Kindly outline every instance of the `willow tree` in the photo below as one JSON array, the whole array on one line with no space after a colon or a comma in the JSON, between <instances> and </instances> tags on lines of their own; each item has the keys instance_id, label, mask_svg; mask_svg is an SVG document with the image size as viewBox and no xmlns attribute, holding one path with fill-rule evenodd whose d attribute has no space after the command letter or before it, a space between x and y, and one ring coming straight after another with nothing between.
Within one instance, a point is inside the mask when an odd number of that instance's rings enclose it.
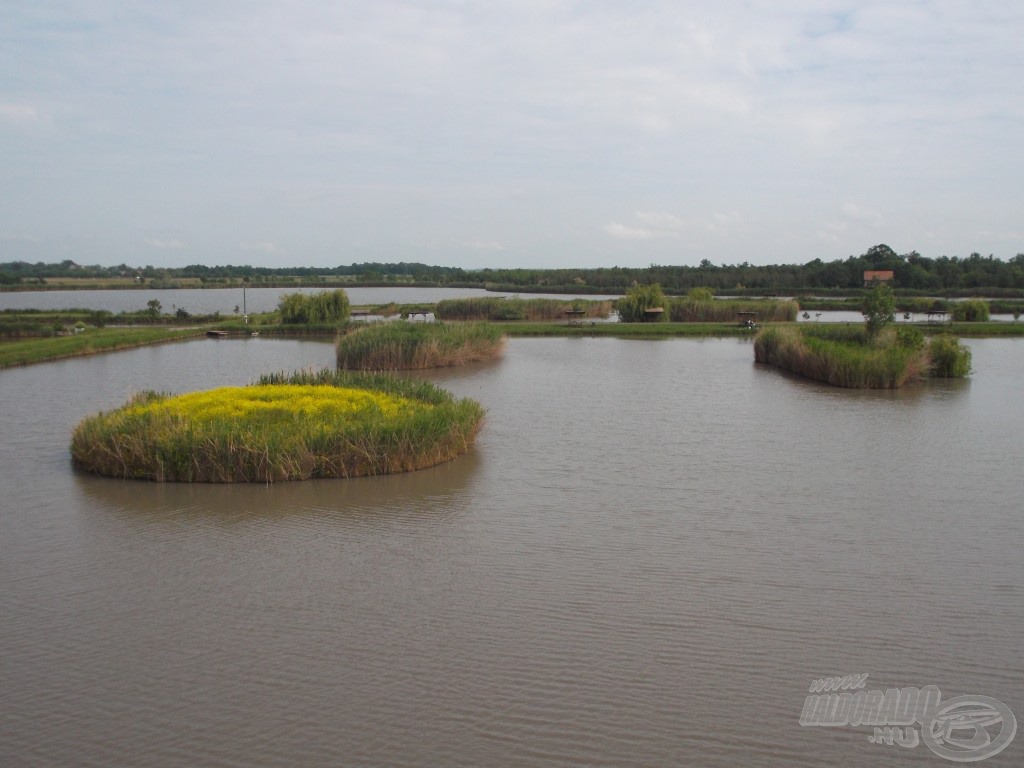
<instances>
[{"instance_id":1,"label":"willow tree","mask_svg":"<svg viewBox=\"0 0 1024 768\"><path fill-rule=\"evenodd\" d=\"M347 295L343 289L332 290L310 295L295 293L283 295L278 306L282 324L338 324L349 318L350 306Z\"/></svg>"},{"instance_id":2,"label":"willow tree","mask_svg":"<svg viewBox=\"0 0 1024 768\"><path fill-rule=\"evenodd\" d=\"M868 335L874 339L881 331L895 320L895 298L891 287L887 283L877 282L865 297L862 312L864 316Z\"/></svg>"},{"instance_id":3,"label":"willow tree","mask_svg":"<svg viewBox=\"0 0 1024 768\"><path fill-rule=\"evenodd\" d=\"M664 309L666 305L666 298L659 284L655 283L647 285L635 285L626 290L625 295L616 302L616 308L621 322L642 322L652 318L647 314L648 310L660 308ZM663 311L654 318L658 321L666 321L668 313Z\"/></svg>"}]
</instances>

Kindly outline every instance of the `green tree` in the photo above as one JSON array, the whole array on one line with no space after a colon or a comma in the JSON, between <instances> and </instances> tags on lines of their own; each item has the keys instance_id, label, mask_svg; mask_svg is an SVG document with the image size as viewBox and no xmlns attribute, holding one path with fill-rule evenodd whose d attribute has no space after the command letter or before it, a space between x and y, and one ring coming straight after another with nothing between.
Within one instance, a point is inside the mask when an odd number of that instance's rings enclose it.
<instances>
[{"instance_id":1,"label":"green tree","mask_svg":"<svg viewBox=\"0 0 1024 768\"><path fill-rule=\"evenodd\" d=\"M886 283L877 283L867 294L864 300L862 311L865 319L868 334L872 338L876 337L881 330L894 321L895 317L895 299L891 287Z\"/></svg>"},{"instance_id":2,"label":"green tree","mask_svg":"<svg viewBox=\"0 0 1024 768\"><path fill-rule=\"evenodd\" d=\"M990 310L988 302L981 299L969 299L952 303L952 319L956 321L965 322L988 321L990 318Z\"/></svg>"},{"instance_id":3,"label":"green tree","mask_svg":"<svg viewBox=\"0 0 1024 768\"><path fill-rule=\"evenodd\" d=\"M160 315L162 308L161 302L156 299L152 299L147 302L146 314L155 319Z\"/></svg>"},{"instance_id":4,"label":"green tree","mask_svg":"<svg viewBox=\"0 0 1024 768\"><path fill-rule=\"evenodd\" d=\"M634 285L628 289L623 297L617 301L616 306L621 322L641 322L651 319L646 310L660 308L665 309L666 299L660 285L656 284L646 285ZM667 312L662 311L653 318L657 321L667 321Z\"/></svg>"},{"instance_id":5,"label":"green tree","mask_svg":"<svg viewBox=\"0 0 1024 768\"><path fill-rule=\"evenodd\" d=\"M714 292L711 288L705 287L695 287L688 291L687 296L695 301L714 301Z\"/></svg>"},{"instance_id":6,"label":"green tree","mask_svg":"<svg viewBox=\"0 0 1024 768\"><path fill-rule=\"evenodd\" d=\"M333 291L326 291L311 295L306 295L299 293L286 294L282 296L278 306L281 316L281 322L285 324L335 324L343 322L350 316L350 305L344 289L337 289Z\"/></svg>"}]
</instances>

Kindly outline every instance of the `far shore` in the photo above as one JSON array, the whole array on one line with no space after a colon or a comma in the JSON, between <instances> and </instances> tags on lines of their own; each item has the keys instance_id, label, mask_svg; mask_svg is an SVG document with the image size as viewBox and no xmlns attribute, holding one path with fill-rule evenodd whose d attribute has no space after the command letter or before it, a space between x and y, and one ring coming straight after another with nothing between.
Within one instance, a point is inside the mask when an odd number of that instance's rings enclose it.
<instances>
[{"instance_id":1,"label":"far shore","mask_svg":"<svg viewBox=\"0 0 1024 768\"><path fill-rule=\"evenodd\" d=\"M80 332L57 336L0 341L0 368L25 365L73 357L104 353L154 344L195 339L214 329L225 331L228 338L243 338L255 335L264 336L333 340L339 331L338 327L285 325L271 322L245 322L240 316L219 323L200 326L195 325L125 326L86 329ZM492 323L510 337L608 337L645 339L691 337L753 337L752 329L733 323L633 323L601 322L585 323L512 321ZM1024 322L977 322L972 323L912 323L926 334L949 333L962 337L1024 337ZM269 320L268 315L249 320Z\"/></svg>"}]
</instances>

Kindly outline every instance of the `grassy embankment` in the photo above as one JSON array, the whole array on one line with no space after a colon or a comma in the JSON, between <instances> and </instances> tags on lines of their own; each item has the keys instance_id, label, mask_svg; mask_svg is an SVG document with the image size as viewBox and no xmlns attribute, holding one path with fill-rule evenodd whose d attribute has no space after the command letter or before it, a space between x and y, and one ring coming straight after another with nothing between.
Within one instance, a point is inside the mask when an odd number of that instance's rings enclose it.
<instances>
[{"instance_id":1,"label":"grassy embankment","mask_svg":"<svg viewBox=\"0 0 1024 768\"><path fill-rule=\"evenodd\" d=\"M639 323L599 323L570 326L565 323L524 323L510 322L492 324L510 337L539 337L546 336L644 338L743 336L749 337L753 335L750 329L738 326L736 322L724 323L687 323L665 322Z\"/></svg>"},{"instance_id":2,"label":"grassy embankment","mask_svg":"<svg viewBox=\"0 0 1024 768\"><path fill-rule=\"evenodd\" d=\"M475 439L485 413L473 400L458 399L429 383L379 375L327 371L268 375L254 386L225 388L173 397L150 392L136 396L120 409L88 417L74 429L70 450L75 464L84 470L111 477L182 482L275 482L316 478L349 477L409 471L436 465L465 452Z\"/></svg>"},{"instance_id":3,"label":"grassy embankment","mask_svg":"<svg viewBox=\"0 0 1024 768\"><path fill-rule=\"evenodd\" d=\"M613 302L609 300L564 300L539 298L529 299L493 297L470 297L443 300L436 305L434 312L438 320L513 321L547 322L567 319L567 311L574 310L581 312L580 318L607 318L611 311Z\"/></svg>"},{"instance_id":4,"label":"grassy embankment","mask_svg":"<svg viewBox=\"0 0 1024 768\"><path fill-rule=\"evenodd\" d=\"M1014 336L1024 336L1024 322L1012 322L990 321L988 322L955 322L940 324L921 324L916 326L927 334L950 334L958 336L983 337Z\"/></svg>"},{"instance_id":5,"label":"grassy embankment","mask_svg":"<svg viewBox=\"0 0 1024 768\"><path fill-rule=\"evenodd\" d=\"M932 311L952 312L959 305L982 302L987 305L989 312L997 314L1012 314L1016 312L1024 312L1024 300L1008 298L1003 300L999 298L984 300L970 298L958 301L949 299L929 297L896 295L895 300L895 310L901 314L907 312L922 314ZM796 298L801 310L816 311L860 311L863 301L863 296L837 297L801 296Z\"/></svg>"},{"instance_id":6,"label":"grassy embankment","mask_svg":"<svg viewBox=\"0 0 1024 768\"><path fill-rule=\"evenodd\" d=\"M203 333L195 325L215 322L215 316L193 316L187 319L189 329L161 325L177 319L166 315L159 316L159 326L87 328L81 333L64 336L52 335L57 324L69 328L79 322L89 326L96 321L96 312L87 310L43 311L0 312L0 368L105 352L195 337ZM592 318L578 326L570 326L562 316L550 322L519 321L493 322L498 331L510 336L603 336L647 338L681 336L749 336L751 330L737 326L734 315L737 310L733 307L726 312L726 322L601 323ZM253 333L269 336L333 336L340 330L337 323L293 325L281 324L279 312L250 314L248 325L240 316L228 316L211 326L239 336L247 336ZM975 337L1024 336L1024 322L953 322L937 324L912 324L927 334L951 333L955 335ZM434 305L395 305L364 307L374 314L387 315L434 311ZM137 312L114 316L105 313L100 322L154 322L151 316ZM752 300L751 305L761 322L772 316L761 303ZM363 321L349 321L344 329L364 327ZM859 304L849 308L859 312ZM836 325L822 323L821 328Z\"/></svg>"},{"instance_id":7,"label":"grassy embankment","mask_svg":"<svg viewBox=\"0 0 1024 768\"><path fill-rule=\"evenodd\" d=\"M203 330L172 328L106 328L102 329L89 329L73 335L13 340L0 343L0 368L133 348L152 344L183 340L202 335Z\"/></svg>"},{"instance_id":8,"label":"grassy embankment","mask_svg":"<svg viewBox=\"0 0 1024 768\"><path fill-rule=\"evenodd\" d=\"M687 297L669 299L669 320L676 322L720 323L731 322L736 323L741 313L753 313L755 322L791 322L796 320L799 307L796 301L788 300L721 299L701 300Z\"/></svg>"},{"instance_id":9,"label":"grassy embankment","mask_svg":"<svg viewBox=\"0 0 1024 768\"><path fill-rule=\"evenodd\" d=\"M414 323L393 322L372 324L353 330L339 337L336 346L338 367L342 369L376 371L446 367L495 358L501 354L504 338L501 328L494 324L470 322L458 323Z\"/></svg>"},{"instance_id":10,"label":"grassy embankment","mask_svg":"<svg viewBox=\"0 0 1024 768\"><path fill-rule=\"evenodd\" d=\"M927 377L963 377L970 373L970 352L952 336L942 335L926 340L920 329L909 326L887 328L873 338L860 326L790 326L769 326L758 333L754 343L755 361L768 363L810 379L848 388L899 388L912 381Z\"/></svg>"}]
</instances>

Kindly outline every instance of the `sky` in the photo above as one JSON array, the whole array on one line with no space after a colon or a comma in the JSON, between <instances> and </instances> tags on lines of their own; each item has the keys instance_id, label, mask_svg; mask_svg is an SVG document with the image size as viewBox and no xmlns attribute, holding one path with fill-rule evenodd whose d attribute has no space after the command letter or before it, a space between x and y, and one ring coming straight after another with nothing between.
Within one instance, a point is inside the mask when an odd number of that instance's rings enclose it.
<instances>
[{"instance_id":1,"label":"sky","mask_svg":"<svg viewBox=\"0 0 1024 768\"><path fill-rule=\"evenodd\" d=\"M1024 6L1017 0L589 0L410 0L5 0L0 18L0 260L168 266L234 264L278 267L409 261L460 267L588 267L829 261L863 253L876 243L926 256L987 254L1006 259L1024 251Z\"/></svg>"}]
</instances>

